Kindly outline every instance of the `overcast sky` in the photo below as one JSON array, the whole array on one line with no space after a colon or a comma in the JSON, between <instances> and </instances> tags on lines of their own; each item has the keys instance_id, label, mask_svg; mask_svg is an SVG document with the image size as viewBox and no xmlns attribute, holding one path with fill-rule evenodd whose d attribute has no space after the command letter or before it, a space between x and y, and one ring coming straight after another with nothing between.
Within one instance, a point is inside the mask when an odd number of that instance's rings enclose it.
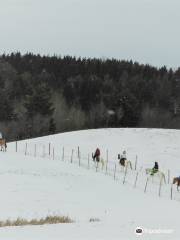
<instances>
[{"instance_id":1,"label":"overcast sky","mask_svg":"<svg viewBox=\"0 0 180 240\"><path fill-rule=\"evenodd\" d=\"M180 0L0 0L0 53L8 53L18 51L23 53L30 52L44 54L69 55L87 57L113 58L137 61L141 63L148 63L157 66L166 66L175 68L180 65Z\"/></svg>"}]
</instances>

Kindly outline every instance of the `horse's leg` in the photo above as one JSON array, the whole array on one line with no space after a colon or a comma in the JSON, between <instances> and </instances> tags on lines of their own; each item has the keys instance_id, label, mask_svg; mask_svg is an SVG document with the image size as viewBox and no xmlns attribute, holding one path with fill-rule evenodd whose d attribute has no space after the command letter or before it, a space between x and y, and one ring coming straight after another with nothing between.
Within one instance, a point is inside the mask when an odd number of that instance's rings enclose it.
<instances>
[{"instance_id":1,"label":"horse's leg","mask_svg":"<svg viewBox=\"0 0 180 240\"><path fill-rule=\"evenodd\" d=\"M122 172L123 171L123 167L120 163L120 171Z\"/></svg>"},{"instance_id":2,"label":"horse's leg","mask_svg":"<svg viewBox=\"0 0 180 240\"><path fill-rule=\"evenodd\" d=\"M164 173L163 176L165 185L166 183L166 179Z\"/></svg>"},{"instance_id":3,"label":"horse's leg","mask_svg":"<svg viewBox=\"0 0 180 240\"><path fill-rule=\"evenodd\" d=\"M130 161L130 167L132 171L132 163Z\"/></svg>"}]
</instances>

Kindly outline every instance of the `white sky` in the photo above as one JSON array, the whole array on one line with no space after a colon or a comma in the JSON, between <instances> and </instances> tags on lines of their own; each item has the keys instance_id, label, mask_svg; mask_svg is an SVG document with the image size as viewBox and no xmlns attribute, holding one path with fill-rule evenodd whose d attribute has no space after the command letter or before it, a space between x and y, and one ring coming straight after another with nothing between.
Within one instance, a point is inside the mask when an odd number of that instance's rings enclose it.
<instances>
[{"instance_id":1,"label":"white sky","mask_svg":"<svg viewBox=\"0 0 180 240\"><path fill-rule=\"evenodd\" d=\"M87 57L104 57L102 58L113 57L119 59L130 59L144 63L148 63L157 66L161 66L165 65L174 68L180 65L180 0L0 0L0 53L8 53L18 51L24 53L29 52L45 54L69 55Z\"/></svg>"}]
</instances>

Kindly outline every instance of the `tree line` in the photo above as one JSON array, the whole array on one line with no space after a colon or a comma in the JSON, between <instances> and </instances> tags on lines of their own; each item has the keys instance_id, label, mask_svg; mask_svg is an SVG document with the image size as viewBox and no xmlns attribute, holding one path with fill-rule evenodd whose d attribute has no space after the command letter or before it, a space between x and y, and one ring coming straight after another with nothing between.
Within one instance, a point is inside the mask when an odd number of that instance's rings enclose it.
<instances>
[{"instance_id":1,"label":"tree line","mask_svg":"<svg viewBox=\"0 0 180 240\"><path fill-rule=\"evenodd\" d=\"M0 59L0 130L8 140L21 139L74 130L92 128L117 127L137 127L180 128L180 68L174 71L165 67L157 68L149 65L145 65L130 61L123 61L115 59L101 59L77 58L69 56L42 56L29 53L23 55L19 52L10 54L1 54Z\"/></svg>"}]
</instances>

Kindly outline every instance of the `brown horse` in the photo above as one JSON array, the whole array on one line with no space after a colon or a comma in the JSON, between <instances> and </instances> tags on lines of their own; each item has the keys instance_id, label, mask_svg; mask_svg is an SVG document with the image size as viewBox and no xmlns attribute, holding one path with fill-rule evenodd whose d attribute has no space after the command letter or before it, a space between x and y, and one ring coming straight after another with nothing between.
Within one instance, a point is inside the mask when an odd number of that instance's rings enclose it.
<instances>
[{"instance_id":1,"label":"brown horse","mask_svg":"<svg viewBox=\"0 0 180 240\"><path fill-rule=\"evenodd\" d=\"M5 139L0 139L0 147L1 147L0 151L6 151L7 146L6 141Z\"/></svg>"},{"instance_id":2,"label":"brown horse","mask_svg":"<svg viewBox=\"0 0 180 240\"><path fill-rule=\"evenodd\" d=\"M177 184L177 191L179 191L180 182L180 178L176 177L174 178L173 179L173 184Z\"/></svg>"}]
</instances>

